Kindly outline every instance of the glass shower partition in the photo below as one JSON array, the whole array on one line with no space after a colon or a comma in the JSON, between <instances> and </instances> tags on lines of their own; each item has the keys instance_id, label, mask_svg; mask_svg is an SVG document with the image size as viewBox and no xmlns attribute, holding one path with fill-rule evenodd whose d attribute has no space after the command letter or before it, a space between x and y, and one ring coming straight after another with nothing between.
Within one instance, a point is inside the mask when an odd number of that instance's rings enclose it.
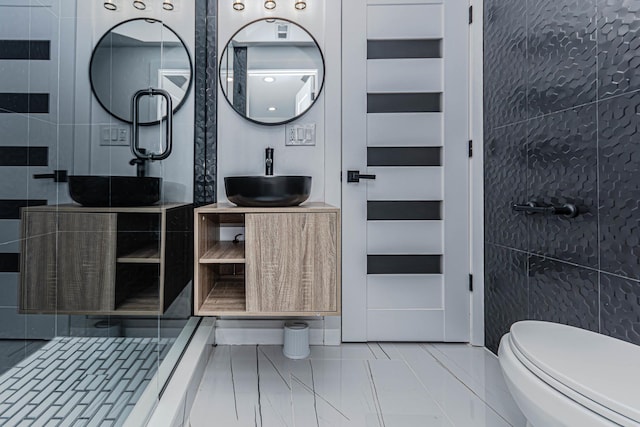
<instances>
[{"instance_id":1,"label":"glass shower partition","mask_svg":"<svg viewBox=\"0 0 640 427\"><path fill-rule=\"evenodd\" d=\"M194 8L184 4L170 12L154 6L142 12L127 2L115 1L117 11L104 8L102 1L56 0L0 0L0 426L24 420L53 421L99 420L105 425L123 425L131 414L144 417L161 394L198 323L192 316L191 275L192 257L193 145L193 104L189 74L169 57L178 33L191 59L194 53ZM93 93L89 70L92 52L105 33L121 22L140 18L165 24L174 31L162 30L152 37L145 33L118 34L118 47L135 51L134 41L142 42L156 57L157 67L143 70L151 86L174 84L173 92L185 91L181 109L176 113L174 151L167 160L146 164L146 175L162 179L161 199L155 206L142 208L81 207L69 197L68 179L73 176L137 176L137 166L129 149L130 123L109 113ZM163 123L141 129L141 145L155 151L164 136ZM156 104L148 106L151 115L160 111ZM152 396L149 406L141 407L145 396ZM112 98L118 85L113 81L110 89ZM122 67L111 60L102 66Z\"/></svg>"}]
</instances>

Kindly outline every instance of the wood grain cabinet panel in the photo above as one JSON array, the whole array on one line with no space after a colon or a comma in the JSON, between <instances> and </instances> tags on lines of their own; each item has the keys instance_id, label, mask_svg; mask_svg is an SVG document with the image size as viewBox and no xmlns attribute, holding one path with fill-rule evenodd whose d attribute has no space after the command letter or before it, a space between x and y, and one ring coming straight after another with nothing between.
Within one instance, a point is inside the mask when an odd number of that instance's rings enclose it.
<instances>
[{"instance_id":1,"label":"wood grain cabinet panel","mask_svg":"<svg viewBox=\"0 0 640 427\"><path fill-rule=\"evenodd\" d=\"M340 209L323 203L308 203L301 206L289 207L238 207L227 204L215 204L201 207L195 210L195 241L194 314L202 316L278 317L289 316L331 316L340 314L340 280L341 276L340 231ZM244 243L230 241L231 237L242 231L245 236Z\"/></svg>"},{"instance_id":2,"label":"wood grain cabinet panel","mask_svg":"<svg viewBox=\"0 0 640 427\"><path fill-rule=\"evenodd\" d=\"M94 214L88 215L80 213L60 213L58 217L58 258L57 262L58 270L58 284L57 309L61 311L110 311L114 309L115 275L117 214Z\"/></svg>"},{"instance_id":3,"label":"wood grain cabinet panel","mask_svg":"<svg viewBox=\"0 0 640 427\"><path fill-rule=\"evenodd\" d=\"M192 278L193 210L191 204L165 204L156 206L133 208L86 208L73 205L26 207L22 213L22 227L23 239L21 257L20 312L27 313L137 315L160 315L169 307Z\"/></svg>"},{"instance_id":4,"label":"wood grain cabinet panel","mask_svg":"<svg viewBox=\"0 0 640 427\"><path fill-rule=\"evenodd\" d=\"M22 279L20 298L20 308L25 311L39 310L48 311L55 311L57 306L57 256L56 252L57 244L57 215L43 212L26 212L23 217L22 227L23 233L20 268Z\"/></svg>"},{"instance_id":5,"label":"wood grain cabinet panel","mask_svg":"<svg viewBox=\"0 0 640 427\"><path fill-rule=\"evenodd\" d=\"M74 213L40 212L27 212L23 226L27 237L23 244L22 268L23 273L22 308L26 311L90 311L113 310L113 292L115 277L113 266L115 262L116 214L102 214L86 215Z\"/></svg>"},{"instance_id":6,"label":"wood grain cabinet panel","mask_svg":"<svg viewBox=\"0 0 640 427\"><path fill-rule=\"evenodd\" d=\"M337 242L336 213L274 213L272 214L247 214L245 219L246 235L246 255L247 310L262 312L325 312L336 311L337 263Z\"/></svg>"}]
</instances>

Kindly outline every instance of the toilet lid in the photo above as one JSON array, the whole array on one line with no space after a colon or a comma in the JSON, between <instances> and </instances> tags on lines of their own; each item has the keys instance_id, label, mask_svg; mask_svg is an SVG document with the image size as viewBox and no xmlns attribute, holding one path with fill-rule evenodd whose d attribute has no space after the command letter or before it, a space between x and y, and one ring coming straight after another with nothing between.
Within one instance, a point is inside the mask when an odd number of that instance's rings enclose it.
<instances>
[{"instance_id":1,"label":"toilet lid","mask_svg":"<svg viewBox=\"0 0 640 427\"><path fill-rule=\"evenodd\" d=\"M640 346L582 329L548 322L530 321L521 321L511 326L511 338L518 351L533 365L561 384L606 408L637 422L640 422Z\"/></svg>"}]
</instances>

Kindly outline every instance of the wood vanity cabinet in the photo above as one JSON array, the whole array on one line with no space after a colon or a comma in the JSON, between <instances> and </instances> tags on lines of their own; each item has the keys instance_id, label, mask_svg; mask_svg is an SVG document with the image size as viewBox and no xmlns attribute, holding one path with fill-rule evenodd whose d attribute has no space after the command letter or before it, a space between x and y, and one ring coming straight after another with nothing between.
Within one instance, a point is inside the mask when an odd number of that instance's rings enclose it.
<instances>
[{"instance_id":1,"label":"wood vanity cabinet","mask_svg":"<svg viewBox=\"0 0 640 427\"><path fill-rule=\"evenodd\" d=\"M337 208L324 204L311 203L303 206L282 208L247 208L218 204L196 209L195 218L196 254L194 287L195 314L202 316L271 316L340 315L340 216ZM244 234L244 241L235 243L229 240L239 233Z\"/></svg>"},{"instance_id":2,"label":"wood vanity cabinet","mask_svg":"<svg viewBox=\"0 0 640 427\"><path fill-rule=\"evenodd\" d=\"M19 304L21 313L94 314L125 315L162 315L192 278L193 207L189 204L165 204L156 206L133 208L88 208L70 205L29 207L22 210L22 241Z\"/></svg>"}]
</instances>

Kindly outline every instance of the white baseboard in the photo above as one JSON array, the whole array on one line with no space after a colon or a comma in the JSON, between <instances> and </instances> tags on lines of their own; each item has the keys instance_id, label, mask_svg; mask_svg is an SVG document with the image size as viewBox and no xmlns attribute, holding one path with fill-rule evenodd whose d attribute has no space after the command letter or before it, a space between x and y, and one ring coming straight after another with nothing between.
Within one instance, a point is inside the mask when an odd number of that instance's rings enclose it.
<instances>
[{"instance_id":1,"label":"white baseboard","mask_svg":"<svg viewBox=\"0 0 640 427\"><path fill-rule=\"evenodd\" d=\"M276 320L268 319L218 319L215 330L215 341L217 345L282 345L284 336L283 331L284 324L286 320L282 319ZM295 319L304 321L309 324L310 330L310 335L309 337L311 345L340 345L341 341L341 332L339 328L328 328L324 318L310 318L306 319Z\"/></svg>"}]
</instances>

